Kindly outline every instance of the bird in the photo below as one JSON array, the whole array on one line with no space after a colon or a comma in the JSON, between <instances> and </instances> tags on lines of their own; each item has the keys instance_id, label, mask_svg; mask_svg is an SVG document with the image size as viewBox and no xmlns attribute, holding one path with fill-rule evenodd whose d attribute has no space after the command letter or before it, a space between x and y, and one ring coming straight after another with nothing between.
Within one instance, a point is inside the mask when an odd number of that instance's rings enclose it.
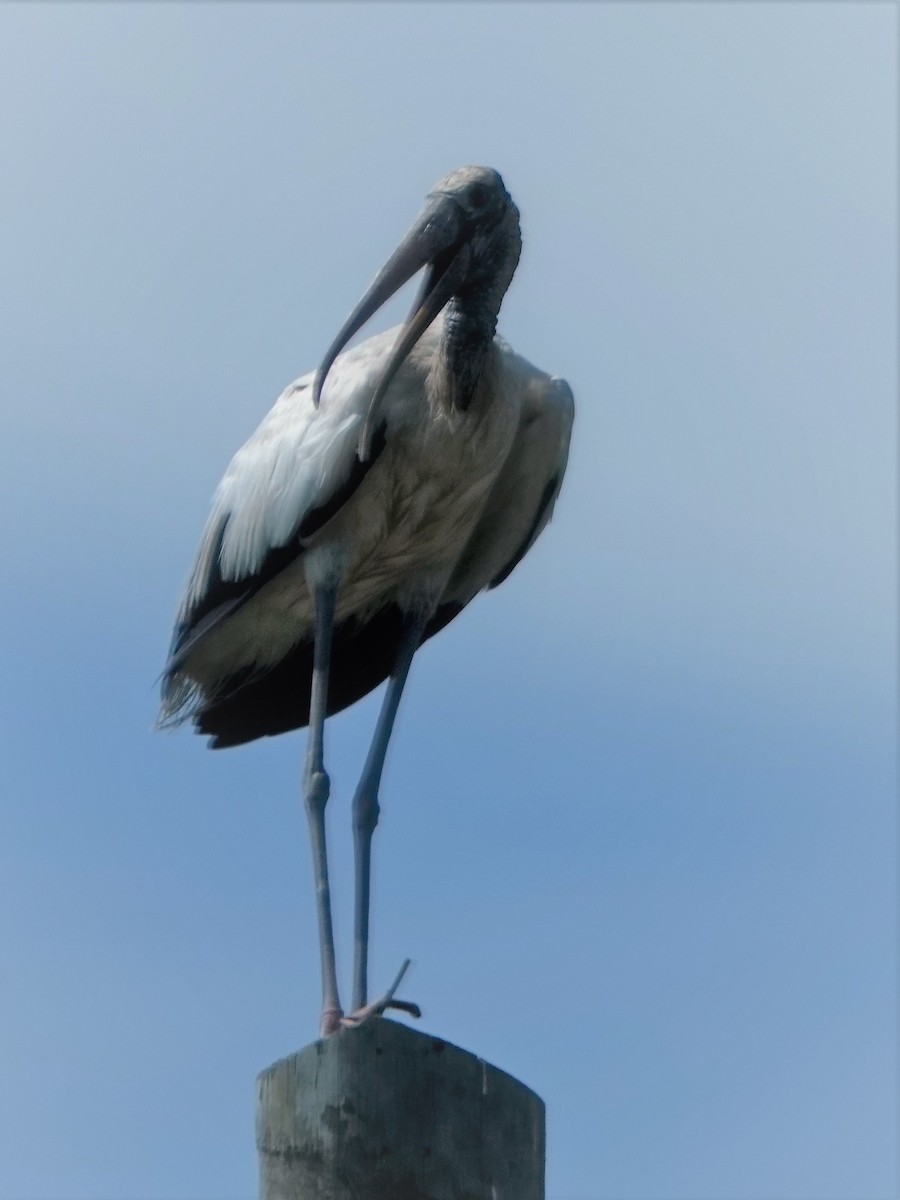
<instances>
[{"instance_id":1,"label":"bird","mask_svg":"<svg viewBox=\"0 0 900 1200\"><path fill-rule=\"evenodd\" d=\"M162 683L161 728L190 723L218 749L309 726L302 786L311 840L322 978L321 1036L361 1023L391 1006L419 1016L417 1006L394 995L408 962L377 1001L367 999L371 845L380 810L379 792L386 751L413 656L422 643L444 628L482 591L495 588L511 574L550 520L565 473L574 416L573 392L565 380L536 368L495 334L500 307L518 264L522 245L519 212L496 169L470 165L450 172L432 188L418 217L333 339L317 368L289 385L229 465L218 487L178 612ZM324 722L388 680L367 759L352 801L355 887L352 1004L346 1015L339 999L324 821L331 786L324 758ZM348 343L393 294L421 271L422 281L406 322L347 349Z\"/></svg>"}]
</instances>

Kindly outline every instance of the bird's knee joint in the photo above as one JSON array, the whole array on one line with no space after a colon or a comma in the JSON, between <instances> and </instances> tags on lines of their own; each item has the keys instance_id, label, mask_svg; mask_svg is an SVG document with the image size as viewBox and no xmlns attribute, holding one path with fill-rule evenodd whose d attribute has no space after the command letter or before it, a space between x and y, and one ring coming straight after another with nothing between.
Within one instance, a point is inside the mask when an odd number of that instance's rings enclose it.
<instances>
[{"instance_id":1,"label":"bird's knee joint","mask_svg":"<svg viewBox=\"0 0 900 1200\"><path fill-rule=\"evenodd\" d=\"M330 794L330 778L324 770L317 770L310 773L306 780L305 798L307 807L314 810L324 810Z\"/></svg>"},{"instance_id":2,"label":"bird's knee joint","mask_svg":"<svg viewBox=\"0 0 900 1200\"><path fill-rule=\"evenodd\" d=\"M359 834L371 834L377 825L380 812L380 806L376 794L365 794L354 799L352 817L354 831Z\"/></svg>"}]
</instances>

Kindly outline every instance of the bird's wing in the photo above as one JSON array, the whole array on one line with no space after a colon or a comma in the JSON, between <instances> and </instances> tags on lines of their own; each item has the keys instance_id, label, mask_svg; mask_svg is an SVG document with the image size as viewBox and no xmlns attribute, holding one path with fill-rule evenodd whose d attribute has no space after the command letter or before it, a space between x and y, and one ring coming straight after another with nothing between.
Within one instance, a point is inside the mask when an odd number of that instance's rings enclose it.
<instances>
[{"instance_id":1,"label":"bird's wing","mask_svg":"<svg viewBox=\"0 0 900 1200\"><path fill-rule=\"evenodd\" d=\"M312 373L299 379L284 391L258 428L232 459L215 493L212 507L179 611L164 677L164 688L198 644L302 553L303 543L328 521L354 492L386 443L382 429L365 464L358 461L357 446L360 429L378 374L396 333L388 331L343 354L331 368L318 409L312 404Z\"/></svg>"},{"instance_id":2,"label":"bird's wing","mask_svg":"<svg viewBox=\"0 0 900 1200\"><path fill-rule=\"evenodd\" d=\"M528 551L551 518L566 467L574 415L574 397L565 380L534 374L525 385L518 429L508 455L487 499L481 516L458 563L444 596L445 602L465 604L482 588L493 588L505 580Z\"/></svg>"}]
</instances>

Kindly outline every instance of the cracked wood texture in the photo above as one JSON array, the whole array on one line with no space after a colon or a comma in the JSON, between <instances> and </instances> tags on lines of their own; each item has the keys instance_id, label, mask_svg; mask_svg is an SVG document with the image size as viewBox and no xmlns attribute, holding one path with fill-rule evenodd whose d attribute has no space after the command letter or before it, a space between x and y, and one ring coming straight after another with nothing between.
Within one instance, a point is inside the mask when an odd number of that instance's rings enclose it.
<instances>
[{"instance_id":1,"label":"cracked wood texture","mask_svg":"<svg viewBox=\"0 0 900 1200\"><path fill-rule=\"evenodd\" d=\"M393 1021L377 1018L359 1028L344 1030L274 1064L258 1077L257 1126L261 1200L544 1200L545 1114L542 1099L514 1078L462 1049Z\"/></svg>"}]
</instances>

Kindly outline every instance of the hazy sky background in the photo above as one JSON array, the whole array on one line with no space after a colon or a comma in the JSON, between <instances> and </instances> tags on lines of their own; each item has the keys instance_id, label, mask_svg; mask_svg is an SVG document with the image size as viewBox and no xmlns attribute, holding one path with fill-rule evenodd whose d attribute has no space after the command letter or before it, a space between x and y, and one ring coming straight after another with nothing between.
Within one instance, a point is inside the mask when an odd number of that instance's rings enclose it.
<instances>
[{"instance_id":1,"label":"hazy sky background","mask_svg":"<svg viewBox=\"0 0 900 1200\"><path fill-rule=\"evenodd\" d=\"M423 1028L479 1053L535 1088L549 1104L548 1200L872 1200L897 1195L896 831L894 782L897 9L892 3L538 5L3 5L0 9L0 522L3 656L0 674L0 1196L5 1200L237 1200L255 1195L254 1074L316 1035L319 983L297 734L214 755L193 735L151 733L172 615L220 472L287 382L312 367L440 174L469 161L497 166L523 213L524 255L499 323L514 348L572 383L578 407L570 470L552 527L506 586L475 604L417 658L388 766L376 852L372 985L385 985L407 954L415 961L404 992L424 1007ZM333 721L327 739L335 793L329 810L342 981L349 987L350 798L380 699L376 695Z\"/></svg>"}]
</instances>

